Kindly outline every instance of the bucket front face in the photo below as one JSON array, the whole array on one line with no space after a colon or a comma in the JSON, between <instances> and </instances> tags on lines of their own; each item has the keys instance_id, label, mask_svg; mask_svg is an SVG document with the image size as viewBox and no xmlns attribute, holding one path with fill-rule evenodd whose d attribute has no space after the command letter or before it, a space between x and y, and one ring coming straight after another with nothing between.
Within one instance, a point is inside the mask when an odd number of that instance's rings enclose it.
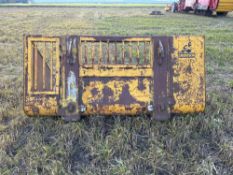
<instances>
[{"instance_id":1,"label":"bucket front face","mask_svg":"<svg viewBox=\"0 0 233 175\"><path fill-rule=\"evenodd\" d=\"M196 36L184 36L170 37L164 36L142 37L72 36L58 37L29 36L25 38L24 75L24 107L26 115L48 115L52 116L56 115L67 116L92 115L128 115L151 114L163 119L173 113L202 112L205 107L205 99L204 38Z\"/></svg>"}]
</instances>

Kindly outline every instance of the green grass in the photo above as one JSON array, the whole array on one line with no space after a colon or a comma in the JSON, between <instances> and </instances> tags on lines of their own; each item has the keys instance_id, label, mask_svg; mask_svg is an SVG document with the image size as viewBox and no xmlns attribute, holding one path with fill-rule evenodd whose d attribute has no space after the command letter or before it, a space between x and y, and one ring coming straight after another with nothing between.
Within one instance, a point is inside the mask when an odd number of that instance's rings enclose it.
<instances>
[{"instance_id":1,"label":"green grass","mask_svg":"<svg viewBox=\"0 0 233 175\"><path fill-rule=\"evenodd\" d=\"M0 13L0 132L0 174L91 174L137 174L141 175L148 174L157 174L161 175L178 174L186 175L191 174L202 175L228 175L233 174L233 91L232 87L233 73L233 37L232 33L233 23L233 13L225 18L210 18L191 15L167 13L163 16L148 16L150 12L157 8L124 8L118 7L110 8L71 8L1 8ZM151 121L144 116L136 117L88 117L76 123L66 123L59 118L30 118L24 115L22 108L23 92L22 72L23 62L23 34L33 34L56 35L74 34L101 35L174 35L184 34L193 35L205 35L206 39L207 95L207 108L205 113L201 114L179 115L170 121L162 122Z\"/></svg>"}]
</instances>

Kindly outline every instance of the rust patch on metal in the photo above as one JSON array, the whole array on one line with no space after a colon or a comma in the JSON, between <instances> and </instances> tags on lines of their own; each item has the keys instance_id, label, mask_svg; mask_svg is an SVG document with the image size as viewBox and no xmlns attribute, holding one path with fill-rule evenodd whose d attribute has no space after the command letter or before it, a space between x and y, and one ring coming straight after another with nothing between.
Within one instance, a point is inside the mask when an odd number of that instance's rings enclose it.
<instances>
[{"instance_id":1,"label":"rust patch on metal","mask_svg":"<svg viewBox=\"0 0 233 175\"><path fill-rule=\"evenodd\" d=\"M138 80L138 89L142 91L146 88L145 85L144 83L143 85L143 80L144 79L140 78Z\"/></svg>"},{"instance_id":2,"label":"rust patch on metal","mask_svg":"<svg viewBox=\"0 0 233 175\"><path fill-rule=\"evenodd\" d=\"M130 105L130 104L139 103L139 104L144 105L144 103L136 100L130 93L129 90L129 85L127 84L126 83L123 87L121 95L119 97L119 104Z\"/></svg>"}]
</instances>

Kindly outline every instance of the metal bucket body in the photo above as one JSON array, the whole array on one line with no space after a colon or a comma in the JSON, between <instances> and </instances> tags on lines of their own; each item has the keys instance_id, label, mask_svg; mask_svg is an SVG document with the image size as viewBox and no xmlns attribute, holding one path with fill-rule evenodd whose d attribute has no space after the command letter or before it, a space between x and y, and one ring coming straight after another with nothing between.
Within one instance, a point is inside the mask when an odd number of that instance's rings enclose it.
<instances>
[{"instance_id":1,"label":"metal bucket body","mask_svg":"<svg viewBox=\"0 0 233 175\"><path fill-rule=\"evenodd\" d=\"M26 36L24 46L24 110L27 115L32 116L61 116L73 119L79 118L81 114L86 116L97 115L128 115L132 116L139 115L150 115L159 120L164 120L169 118L171 113L180 113L203 112L205 108L205 94L204 37L200 36L176 36L172 37L166 36L136 37L89 36L66 36L56 37L34 36Z\"/></svg>"}]
</instances>

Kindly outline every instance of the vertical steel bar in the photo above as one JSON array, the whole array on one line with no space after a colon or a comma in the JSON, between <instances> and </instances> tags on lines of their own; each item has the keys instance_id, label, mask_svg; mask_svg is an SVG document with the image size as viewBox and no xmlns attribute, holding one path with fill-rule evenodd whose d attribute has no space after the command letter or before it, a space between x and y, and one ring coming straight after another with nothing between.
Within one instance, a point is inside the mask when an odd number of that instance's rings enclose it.
<instances>
[{"instance_id":1,"label":"vertical steel bar","mask_svg":"<svg viewBox=\"0 0 233 175\"><path fill-rule=\"evenodd\" d=\"M43 53L43 59L42 57L43 61L43 89L47 88L46 87L46 42L44 42Z\"/></svg>"},{"instance_id":2,"label":"vertical steel bar","mask_svg":"<svg viewBox=\"0 0 233 175\"><path fill-rule=\"evenodd\" d=\"M51 56L50 61L50 89L52 92L53 88L53 42L51 42L51 53L50 58Z\"/></svg>"},{"instance_id":3,"label":"vertical steel bar","mask_svg":"<svg viewBox=\"0 0 233 175\"><path fill-rule=\"evenodd\" d=\"M60 79L60 70L59 72L60 68L60 54L59 49L60 45L60 41L58 38L55 43L56 50L55 52L56 56L55 60L56 70L55 74L56 88L55 86L56 90L55 91L57 95L59 93Z\"/></svg>"},{"instance_id":4,"label":"vertical steel bar","mask_svg":"<svg viewBox=\"0 0 233 175\"><path fill-rule=\"evenodd\" d=\"M36 46L32 45L32 53L31 57L32 55L31 60L31 65L29 65L32 71L31 72L31 78L32 76L31 81L32 85L31 86L31 90L35 90L35 47Z\"/></svg>"},{"instance_id":5,"label":"vertical steel bar","mask_svg":"<svg viewBox=\"0 0 233 175\"><path fill-rule=\"evenodd\" d=\"M63 66L62 69L62 84L63 90L62 88L62 93L63 101L66 97L66 93L65 95L66 91L66 85L65 81L66 83L65 70L65 66Z\"/></svg>"},{"instance_id":6,"label":"vertical steel bar","mask_svg":"<svg viewBox=\"0 0 233 175\"><path fill-rule=\"evenodd\" d=\"M129 47L129 63L132 64L132 42L130 40Z\"/></svg>"},{"instance_id":7,"label":"vertical steel bar","mask_svg":"<svg viewBox=\"0 0 233 175\"><path fill-rule=\"evenodd\" d=\"M35 81L34 79L35 85L35 90L39 89L38 88L38 51L36 45L35 46L35 62L34 66L35 70L34 69L35 73Z\"/></svg>"},{"instance_id":8,"label":"vertical steel bar","mask_svg":"<svg viewBox=\"0 0 233 175\"><path fill-rule=\"evenodd\" d=\"M102 42L100 40L99 45L99 61L98 59L100 65L102 62Z\"/></svg>"},{"instance_id":9,"label":"vertical steel bar","mask_svg":"<svg viewBox=\"0 0 233 175\"><path fill-rule=\"evenodd\" d=\"M80 38L79 47L79 61L81 65L83 65L83 61L82 54L83 56L82 49L82 42Z\"/></svg>"},{"instance_id":10,"label":"vertical steel bar","mask_svg":"<svg viewBox=\"0 0 233 175\"><path fill-rule=\"evenodd\" d=\"M125 44L123 40L122 45L122 64L126 63L125 62Z\"/></svg>"},{"instance_id":11,"label":"vertical steel bar","mask_svg":"<svg viewBox=\"0 0 233 175\"><path fill-rule=\"evenodd\" d=\"M85 64L88 64L87 49L87 42L85 40L84 52Z\"/></svg>"},{"instance_id":12,"label":"vertical steel bar","mask_svg":"<svg viewBox=\"0 0 233 175\"><path fill-rule=\"evenodd\" d=\"M149 43L149 57L148 55L149 59L149 63L152 65L153 65L153 61L152 57L154 57L153 54L153 43L151 40Z\"/></svg>"},{"instance_id":13,"label":"vertical steel bar","mask_svg":"<svg viewBox=\"0 0 233 175\"><path fill-rule=\"evenodd\" d=\"M115 59L115 64L117 64L117 54L118 56L117 51L117 43L115 43L115 55L114 53Z\"/></svg>"},{"instance_id":14,"label":"vertical steel bar","mask_svg":"<svg viewBox=\"0 0 233 175\"><path fill-rule=\"evenodd\" d=\"M110 62L110 52L109 43L109 39L107 42L107 64L111 63Z\"/></svg>"},{"instance_id":15,"label":"vertical steel bar","mask_svg":"<svg viewBox=\"0 0 233 175\"><path fill-rule=\"evenodd\" d=\"M138 40L137 47L137 64L139 64L140 60L140 44Z\"/></svg>"},{"instance_id":16,"label":"vertical steel bar","mask_svg":"<svg viewBox=\"0 0 233 175\"><path fill-rule=\"evenodd\" d=\"M147 62L147 58L146 47L146 42L144 42L144 64L148 63Z\"/></svg>"},{"instance_id":17,"label":"vertical steel bar","mask_svg":"<svg viewBox=\"0 0 233 175\"><path fill-rule=\"evenodd\" d=\"M26 44L28 44L28 69L25 73L29 74L28 75L28 85L27 87L30 94L34 89L34 87L35 89L33 80L34 78L34 73L33 75L34 69L33 70L34 65L33 67L34 51L33 42L29 40L31 39L27 38L26 39Z\"/></svg>"},{"instance_id":18,"label":"vertical steel bar","mask_svg":"<svg viewBox=\"0 0 233 175\"><path fill-rule=\"evenodd\" d=\"M34 64L34 69L32 69L32 71L34 74L34 79L33 77L34 81L34 90L37 90L38 86L38 53L37 48L35 43L34 46L34 54L32 54L36 57L35 58L31 60L35 60L33 64Z\"/></svg>"},{"instance_id":19,"label":"vertical steel bar","mask_svg":"<svg viewBox=\"0 0 233 175\"><path fill-rule=\"evenodd\" d=\"M95 57L95 42L93 42L92 45L91 57L92 59L92 65L94 65Z\"/></svg>"}]
</instances>

